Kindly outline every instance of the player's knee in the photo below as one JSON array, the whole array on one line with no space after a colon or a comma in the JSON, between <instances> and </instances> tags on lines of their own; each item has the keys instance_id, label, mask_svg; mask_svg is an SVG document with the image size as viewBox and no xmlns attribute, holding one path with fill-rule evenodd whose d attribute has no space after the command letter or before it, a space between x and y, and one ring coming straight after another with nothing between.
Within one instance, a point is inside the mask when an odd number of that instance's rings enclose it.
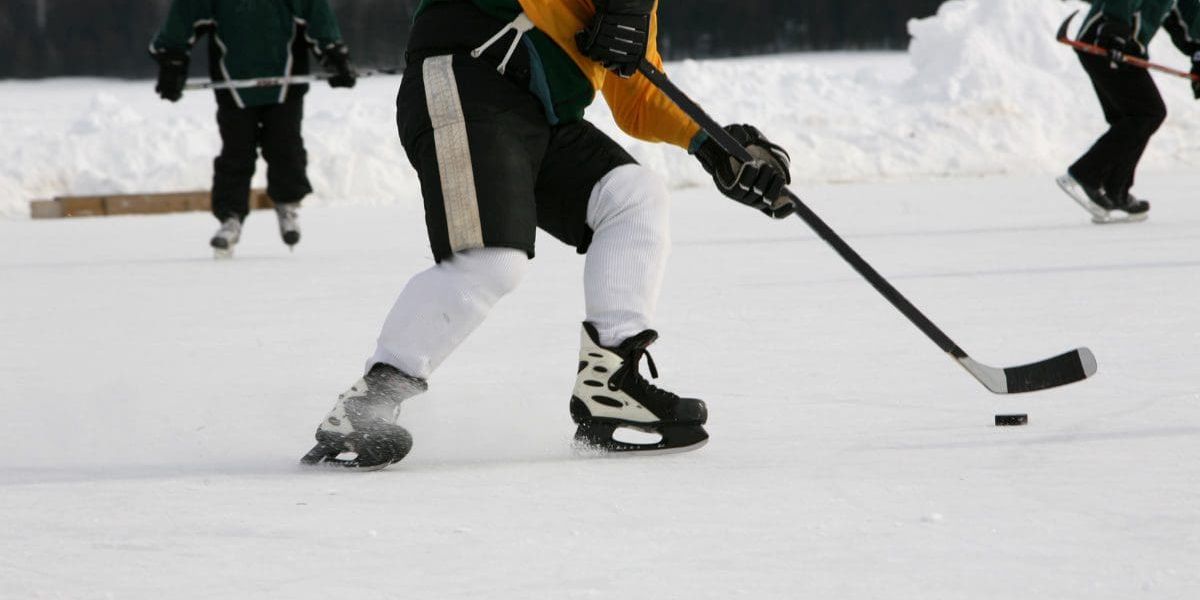
<instances>
[{"instance_id":1,"label":"player's knee","mask_svg":"<svg viewBox=\"0 0 1200 600\"><path fill-rule=\"evenodd\" d=\"M664 180L655 172L640 165L633 164L619 167L608 174L598 183L588 210L590 224L594 229L605 222L627 214L636 214L642 219L657 221L667 219L670 207L670 197Z\"/></svg>"},{"instance_id":2,"label":"player's knee","mask_svg":"<svg viewBox=\"0 0 1200 600\"><path fill-rule=\"evenodd\" d=\"M446 266L471 282L473 288L493 301L514 291L518 287L528 270L529 264L528 255L524 251L511 248L496 247L472 249L460 252L446 262Z\"/></svg>"}]
</instances>

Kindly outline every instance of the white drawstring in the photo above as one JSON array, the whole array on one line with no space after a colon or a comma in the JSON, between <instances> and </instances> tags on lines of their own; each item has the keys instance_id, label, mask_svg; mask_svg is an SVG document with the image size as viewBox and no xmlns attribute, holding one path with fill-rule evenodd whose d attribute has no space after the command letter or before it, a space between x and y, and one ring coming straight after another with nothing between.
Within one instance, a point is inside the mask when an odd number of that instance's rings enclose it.
<instances>
[{"instance_id":1,"label":"white drawstring","mask_svg":"<svg viewBox=\"0 0 1200 600\"><path fill-rule=\"evenodd\" d=\"M506 68L524 34L535 28L534 23L527 17L525 13L521 13L515 20L508 24L483 44L471 52L472 58L478 58L489 48L501 39L510 31L515 31L516 34L504 58L496 69L501 75L505 74Z\"/></svg>"}]
</instances>

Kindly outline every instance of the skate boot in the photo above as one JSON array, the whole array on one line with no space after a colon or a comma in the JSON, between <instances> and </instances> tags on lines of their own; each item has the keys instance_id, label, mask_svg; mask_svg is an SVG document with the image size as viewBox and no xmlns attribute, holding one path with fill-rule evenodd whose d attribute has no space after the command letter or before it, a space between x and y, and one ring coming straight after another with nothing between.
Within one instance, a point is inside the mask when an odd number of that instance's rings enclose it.
<instances>
[{"instance_id":1,"label":"skate boot","mask_svg":"<svg viewBox=\"0 0 1200 600\"><path fill-rule=\"evenodd\" d=\"M1122 199L1114 202L1114 208L1102 219L1093 217L1093 223L1104 224L1138 222L1146 220L1149 214L1150 206L1149 202L1138 198L1127 192Z\"/></svg>"},{"instance_id":2,"label":"skate boot","mask_svg":"<svg viewBox=\"0 0 1200 600\"><path fill-rule=\"evenodd\" d=\"M1112 200L1099 188L1092 187L1080 182L1069 172L1057 178L1056 182L1063 191L1077 203L1091 214L1094 222L1103 222L1109 219L1109 212L1116 207Z\"/></svg>"},{"instance_id":3,"label":"skate boot","mask_svg":"<svg viewBox=\"0 0 1200 600\"><path fill-rule=\"evenodd\" d=\"M391 366L380 363L373 366L367 374L339 397L337 402L316 431L317 444L300 460L303 465L324 465L365 470L376 470L384 468L404 458L412 448L412 439L408 431L396 424L401 402L427 390L427 383L423 380L407 376ZM356 455L352 457L341 456L350 453Z\"/></svg>"},{"instance_id":4,"label":"skate boot","mask_svg":"<svg viewBox=\"0 0 1200 600\"><path fill-rule=\"evenodd\" d=\"M656 331L646 330L626 340L615 348L601 347L596 329L591 323L584 322L578 375L570 405L571 416L578 426L574 439L580 449L613 452L680 452L700 448L709 437L703 426L708 418L705 402L697 399L683 398L652 385L638 372L641 358L646 357L652 377L658 377L655 365L645 349L658 338ZM617 439L614 434L626 429L657 437L657 441L634 442Z\"/></svg>"},{"instance_id":5,"label":"skate boot","mask_svg":"<svg viewBox=\"0 0 1200 600\"><path fill-rule=\"evenodd\" d=\"M298 222L298 203L293 202L291 203L280 203L275 205L275 209L278 219L281 238L290 250L294 250L294 246L300 241L300 230Z\"/></svg>"},{"instance_id":6,"label":"skate boot","mask_svg":"<svg viewBox=\"0 0 1200 600\"><path fill-rule=\"evenodd\" d=\"M226 258L232 258L234 247L239 242L242 225L239 218L235 216L231 216L226 218L219 229L209 242L214 251L215 258L221 259Z\"/></svg>"}]
</instances>

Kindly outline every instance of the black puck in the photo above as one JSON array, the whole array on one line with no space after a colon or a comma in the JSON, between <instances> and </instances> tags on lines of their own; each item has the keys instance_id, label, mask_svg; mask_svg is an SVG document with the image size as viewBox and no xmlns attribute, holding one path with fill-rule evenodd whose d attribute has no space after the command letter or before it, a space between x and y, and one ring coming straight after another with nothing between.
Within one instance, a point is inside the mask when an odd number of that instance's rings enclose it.
<instances>
[{"instance_id":1,"label":"black puck","mask_svg":"<svg viewBox=\"0 0 1200 600\"><path fill-rule=\"evenodd\" d=\"M1028 414L999 414L995 416L995 426L1016 426L1028 424Z\"/></svg>"}]
</instances>

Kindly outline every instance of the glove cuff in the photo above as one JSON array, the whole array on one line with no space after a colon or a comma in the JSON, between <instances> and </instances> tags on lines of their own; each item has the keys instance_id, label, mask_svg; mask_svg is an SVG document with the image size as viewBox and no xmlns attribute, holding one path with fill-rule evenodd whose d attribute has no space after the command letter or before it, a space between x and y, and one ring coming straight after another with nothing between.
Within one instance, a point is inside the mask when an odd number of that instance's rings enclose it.
<instances>
[{"instance_id":1,"label":"glove cuff","mask_svg":"<svg viewBox=\"0 0 1200 600\"><path fill-rule=\"evenodd\" d=\"M597 13L633 15L648 15L653 12L656 0L595 0L595 5Z\"/></svg>"},{"instance_id":2,"label":"glove cuff","mask_svg":"<svg viewBox=\"0 0 1200 600\"><path fill-rule=\"evenodd\" d=\"M716 166L724 160L727 161L730 156L725 150L710 137L707 137L695 150L694 155L706 171L711 175L715 175Z\"/></svg>"}]
</instances>

